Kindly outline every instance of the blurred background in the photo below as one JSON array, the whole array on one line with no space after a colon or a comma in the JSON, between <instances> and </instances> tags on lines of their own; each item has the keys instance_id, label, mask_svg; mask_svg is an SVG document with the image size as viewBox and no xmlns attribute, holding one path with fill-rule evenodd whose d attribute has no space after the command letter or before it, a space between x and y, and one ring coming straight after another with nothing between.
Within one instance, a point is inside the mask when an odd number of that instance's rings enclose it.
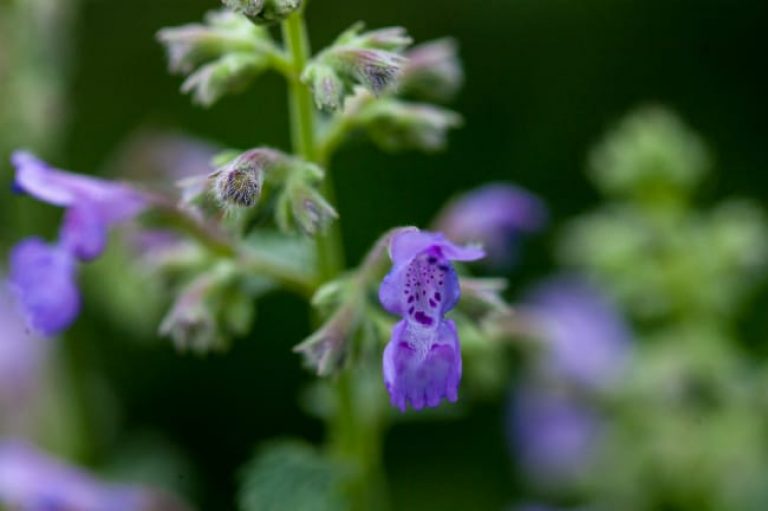
<instances>
[{"instance_id":1,"label":"blurred background","mask_svg":"<svg viewBox=\"0 0 768 511\"><path fill-rule=\"evenodd\" d=\"M662 105L674 112L708 144L712 169L701 181L694 201L706 208L737 195L764 207L768 198L768 111L766 66L768 7L762 0L586 0L388 1L312 0L308 15L313 46L322 47L355 21L364 20L369 27L404 25L418 42L450 34L459 41L467 80L455 107L467 124L452 135L448 150L437 155L384 155L365 141L345 146L333 163L348 260L356 263L381 232L395 225L427 225L449 197L489 181L514 182L545 200L552 218L547 229L527 241L515 267L507 270L514 302L537 282L569 265L598 274L642 338L657 331L658 318L645 315L592 256L576 249L558 257L577 217L605 208L606 199L586 172L591 151L627 113L644 104ZM133 473L178 490L200 509L233 509L239 469L263 441L288 435L321 441L323 425L302 410L301 397L312 377L289 348L304 337L309 327L295 311L306 306L289 294L272 294L260 303L254 335L237 341L226 355L179 356L167 340L156 339L148 307L120 308L109 293L129 286L104 261L83 270L86 298L82 317L61 341L57 359L81 390L82 402L66 402L53 423L35 425L48 431L49 447L107 473ZM197 21L219 3L213 0L30 0L0 0L0 164L3 185L10 183L8 157L13 147L26 146L63 168L103 175L131 166L120 155L139 132L184 133L222 146L289 145L285 90L279 76L267 75L245 94L226 98L210 110L199 108L178 92L179 79L168 74L162 48L154 37L159 28ZM521 370L511 370L503 389L479 397L449 420L404 420L388 430L385 460L394 509L502 509L547 498L563 505L582 504L584 491L541 489L521 474L509 419ZM747 374L756 404L768 397L751 375L764 373L768 298L758 285L708 332L727 330L728 346L737 346ZM4 250L30 232L56 233L57 212L14 195L4 186L0 203L0 245ZM660 498L642 509L765 509L765 494L735 508L701 496L706 505L693 508L698 490L680 491L683 498ZM751 418L764 420L765 410L744 405L725 431L741 428ZM693 286L717 294L733 272L724 271L723 281L694 280ZM749 467L760 483L768 483L762 458ZM79 445L68 440L67 428L88 428ZM734 435L689 437L691 442L711 443ZM29 22L33 3L47 18ZM627 476L630 486L655 482ZM721 369L704 364L707 378ZM697 251L712 249L705 236ZM698 454L680 467L697 466ZM754 435L765 443L768 429ZM627 263L621 271L631 274L636 269ZM621 449L611 458L620 466Z\"/></svg>"}]
</instances>

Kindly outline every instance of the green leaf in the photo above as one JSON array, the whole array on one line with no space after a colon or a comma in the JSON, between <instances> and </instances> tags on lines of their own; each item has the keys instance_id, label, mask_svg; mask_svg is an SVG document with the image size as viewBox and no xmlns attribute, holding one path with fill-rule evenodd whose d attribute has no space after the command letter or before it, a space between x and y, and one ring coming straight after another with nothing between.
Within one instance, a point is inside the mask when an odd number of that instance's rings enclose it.
<instances>
[{"instance_id":1,"label":"green leaf","mask_svg":"<svg viewBox=\"0 0 768 511\"><path fill-rule=\"evenodd\" d=\"M243 470L238 502L240 511L343 511L348 509L341 488L348 470L342 465L321 455L315 448L298 440L283 440L264 447Z\"/></svg>"}]
</instances>

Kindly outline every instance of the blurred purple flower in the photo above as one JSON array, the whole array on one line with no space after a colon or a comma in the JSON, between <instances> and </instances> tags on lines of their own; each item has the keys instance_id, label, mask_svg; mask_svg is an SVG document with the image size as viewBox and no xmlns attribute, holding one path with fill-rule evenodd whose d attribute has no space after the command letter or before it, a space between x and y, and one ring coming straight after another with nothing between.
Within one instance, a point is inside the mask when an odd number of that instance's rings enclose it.
<instances>
[{"instance_id":1,"label":"blurred purple flower","mask_svg":"<svg viewBox=\"0 0 768 511\"><path fill-rule=\"evenodd\" d=\"M30 238L21 242L13 248L10 258L9 286L20 304L30 328L45 336L51 336L69 327L76 318L80 309L80 297L76 282L76 262L68 251L59 246L48 244L37 238Z\"/></svg>"},{"instance_id":2,"label":"blurred purple flower","mask_svg":"<svg viewBox=\"0 0 768 511\"><path fill-rule=\"evenodd\" d=\"M33 335L27 330L21 317L14 308L10 295L4 287L0 286L0 430L12 429L17 418L21 418L30 403L34 401L34 396L39 387L44 363L48 349L48 344L45 340Z\"/></svg>"},{"instance_id":3,"label":"blurred purple flower","mask_svg":"<svg viewBox=\"0 0 768 511\"><path fill-rule=\"evenodd\" d=\"M91 260L99 256L105 248L108 228L113 224L131 219L142 211L147 205L148 200L145 195L125 185L55 169L28 152L18 151L12 155L12 162L16 169L14 188L50 204L67 208L60 235L62 246L79 259L85 261Z\"/></svg>"},{"instance_id":4,"label":"blurred purple flower","mask_svg":"<svg viewBox=\"0 0 768 511\"><path fill-rule=\"evenodd\" d=\"M540 368L547 374L560 378L565 378L574 383L592 388L605 388L615 382L625 369L630 355L631 345L631 333L617 309L595 288L577 277L561 277L552 279L536 287L524 301L520 313L529 315L547 347L547 353L540 361Z\"/></svg>"},{"instance_id":5,"label":"blurred purple flower","mask_svg":"<svg viewBox=\"0 0 768 511\"><path fill-rule=\"evenodd\" d=\"M477 248L456 246L439 233L424 232L411 227L401 229L391 236L389 249L393 267L381 284L379 291L380 302L386 310L403 318L393 329L392 337L384 351L383 364L384 379L393 405L405 411L409 402L416 411L426 406L435 408L444 398L456 402L461 374L461 357L459 341L454 323L443 316L458 303L460 292L458 278L449 261L471 261L483 257L483 251Z\"/></svg>"},{"instance_id":6,"label":"blurred purple flower","mask_svg":"<svg viewBox=\"0 0 768 511\"><path fill-rule=\"evenodd\" d=\"M518 241L521 234L536 232L543 228L547 221L547 212L545 206L536 196L521 188L510 184L495 183L483 186L458 197L447 204L440 213L435 222L435 228L457 242L466 243L474 242L481 243L487 252L487 262L494 267L503 267L515 261Z\"/></svg>"},{"instance_id":7,"label":"blurred purple flower","mask_svg":"<svg viewBox=\"0 0 768 511\"><path fill-rule=\"evenodd\" d=\"M509 432L511 436L511 442L515 449L514 455L518 460L523 471L532 481L543 486L559 486L576 480L590 461L599 439L600 427L599 418L588 408L570 397L555 390L527 382L517 387L510 409Z\"/></svg>"},{"instance_id":8,"label":"blurred purple flower","mask_svg":"<svg viewBox=\"0 0 768 511\"><path fill-rule=\"evenodd\" d=\"M45 202L66 208L58 243L48 244L37 238L29 238L19 243L11 252L9 283L20 304L30 327L46 336L54 335L70 326L77 316L80 308L80 299L76 281L77 260L88 261L98 257L105 249L109 227L118 222L129 220L148 206L149 198L140 192L122 184L75 174L53 168L29 153L17 150L11 158L16 170L14 188Z\"/></svg>"},{"instance_id":9,"label":"blurred purple flower","mask_svg":"<svg viewBox=\"0 0 768 511\"><path fill-rule=\"evenodd\" d=\"M144 488L134 486L110 484L99 481L86 473L49 457L27 444L17 441L7 440L0 443L0 505L5 508L32 511L154 511L183 509L180 505Z\"/></svg>"}]
</instances>

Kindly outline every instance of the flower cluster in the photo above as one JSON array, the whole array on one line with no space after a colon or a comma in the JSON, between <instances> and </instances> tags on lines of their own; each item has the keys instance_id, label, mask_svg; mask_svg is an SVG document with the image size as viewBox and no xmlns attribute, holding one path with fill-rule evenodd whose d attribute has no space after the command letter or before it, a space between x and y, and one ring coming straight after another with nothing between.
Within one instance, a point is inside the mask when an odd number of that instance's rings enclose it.
<instances>
[{"instance_id":1,"label":"flower cluster","mask_svg":"<svg viewBox=\"0 0 768 511\"><path fill-rule=\"evenodd\" d=\"M128 186L99 179L75 174L53 168L28 152L15 152L11 160L16 168L15 189L50 204L66 208L57 244L50 244L37 237L28 238L17 245L11 252L9 282L19 300L30 327L43 335L52 336L67 328L77 317L81 305L76 280L77 262L87 262L96 258L105 250L109 228L113 225L133 218L145 209L149 201L147 196Z\"/></svg>"},{"instance_id":2,"label":"flower cluster","mask_svg":"<svg viewBox=\"0 0 768 511\"><path fill-rule=\"evenodd\" d=\"M454 322L445 318L445 314L457 304L460 296L459 279L450 261L472 261L484 257L480 248L457 246L438 233L422 232L415 228L403 228L393 235L390 242L390 256L393 262L392 269L382 282L379 291L380 302L386 310L403 318L393 328L392 337L384 352L383 365L384 379L393 404L404 411L409 403L415 410L436 406L444 399L456 402L462 367L459 341Z\"/></svg>"},{"instance_id":3,"label":"flower cluster","mask_svg":"<svg viewBox=\"0 0 768 511\"><path fill-rule=\"evenodd\" d=\"M356 24L339 36L331 46L319 54L305 69L302 78L312 88L318 109L336 110L344 106L345 97L350 95L355 85L359 84L375 94L379 94L396 83L406 62L405 58L400 54L412 41L402 27L391 27L368 32L362 32L363 24Z\"/></svg>"},{"instance_id":4,"label":"flower cluster","mask_svg":"<svg viewBox=\"0 0 768 511\"><path fill-rule=\"evenodd\" d=\"M157 37L167 50L170 71L188 76L182 87L184 93L192 93L196 102L204 106L210 106L226 94L237 91L248 85L253 78L268 68L279 55L279 51L272 40L266 28L254 25L245 16L224 10L207 13L205 24L192 24L160 30Z\"/></svg>"},{"instance_id":5,"label":"flower cluster","mask_svg":"<svg viewBox=\"0 0 768 511\"><path fill-rule=\"evenodd\" d=\"M0 504L3 508L36 511L51 510L104 511L183 511L187 507L168 496L142 487L104 483L79 470L47 456L26 443L11 441L5 441L0 444Z\"/></svg>"}]
</instances>

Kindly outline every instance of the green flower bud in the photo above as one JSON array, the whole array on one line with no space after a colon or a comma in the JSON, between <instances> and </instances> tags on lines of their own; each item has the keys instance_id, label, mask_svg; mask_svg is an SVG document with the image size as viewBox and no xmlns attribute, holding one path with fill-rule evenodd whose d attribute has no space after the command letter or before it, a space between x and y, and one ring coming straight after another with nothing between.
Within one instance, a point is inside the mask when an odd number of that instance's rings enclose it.
<instances>
[{"instance_id":1,"label":"green flower bud","mask_svg":"<svg viewBox=\"0 0 768 511\"><path fill-rule=\"evenodd\" d=\"M270 24L282 21L301 6L301 0L221 0L226 7L246 16L253 22L257 24Z\"/></svg>"}]
</instances>

